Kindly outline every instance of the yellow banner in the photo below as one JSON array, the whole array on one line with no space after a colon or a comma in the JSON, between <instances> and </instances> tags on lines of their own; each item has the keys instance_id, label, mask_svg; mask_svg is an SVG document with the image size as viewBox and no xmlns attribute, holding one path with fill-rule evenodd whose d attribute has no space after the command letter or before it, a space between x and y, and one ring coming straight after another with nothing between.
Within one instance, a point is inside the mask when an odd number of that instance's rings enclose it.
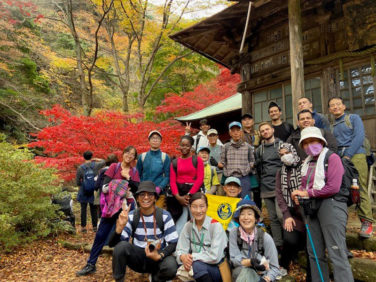
<instances>
[{"instance_id":1,"label":"yellow banner","mask_svg":"<svg viewBox=\"0 0 376 282\"><path fill-rule=\"evenodd\" d=\"M208 206L207 215L221 223L225 231L226 230L228 226L236 209L236 207L237 203L241 200L240 198L236 198L206 194L208 201Z\"/></svg>"}]
</instances>

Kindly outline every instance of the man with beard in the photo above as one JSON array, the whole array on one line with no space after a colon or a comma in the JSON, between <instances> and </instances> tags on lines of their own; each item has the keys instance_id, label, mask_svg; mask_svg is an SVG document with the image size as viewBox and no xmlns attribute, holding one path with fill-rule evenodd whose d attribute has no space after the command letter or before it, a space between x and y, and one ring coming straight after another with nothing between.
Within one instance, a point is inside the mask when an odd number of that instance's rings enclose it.
<instances>
[{"instance_id":1,"label":"man with beard","mask_svg":"<svg viewBox=\"0 0 376 282\"><path fill-rule=\"evenodd\" d=\"M276 183L276 177L277 171L281 169L282 165L279 154L279 148L282 143L282 141L274 136L274 129L271 124L267 122L264 122L259 125L259 129L262 139L262 143L256 150L256 167L260 181L261 198L263 198L267 208L269 216L271 229L273 238L278 250L280 252L283 245L282 231L282 227L277 214L276 199L275 189Z\"/></svg>"},{"instance_id":2,"label":"man with beard","mask_svg":"<svg viewBox=\"0 0 376 282\"><path fill-rule=\"evenodd\" d=\"M297 122L298 127L289 137L286 142L292 144L296 150L300 158L300 164L304 161L307 155L303 149L299 145L300 138L301 136L301 132L304 128L309 127L315 126L315 120L311 111L307 109L304 109L297 114L298 124ZM333 134L329 131L321 129L322 135L326 140L328 144L328 148L333 152L337 153L337 142Z\"/></svg>"},{"instance_id":3,"label":"man with beard","mask_svg":"<svg viewBox=\"0 0 376 282\"><path fill-rule=\"evenodd\" d=\"M271 123L273 128L274 128L274 136L285 142L294 130L293 126L289 123L281 121L282 111L278 104L274 102L270 102L268 110L269 115L271 119Z\"/></svg>"}]
</instances>

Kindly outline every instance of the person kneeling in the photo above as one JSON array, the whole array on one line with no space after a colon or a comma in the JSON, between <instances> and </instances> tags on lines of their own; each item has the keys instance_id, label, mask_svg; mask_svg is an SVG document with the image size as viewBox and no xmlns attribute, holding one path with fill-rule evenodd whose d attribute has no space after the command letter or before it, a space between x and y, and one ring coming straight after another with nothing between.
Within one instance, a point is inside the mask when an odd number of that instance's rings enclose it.
<instances>
[{"instance_id":1,"label":"person kneeling","mask_svg":"<svg viewBox=\"0 0 376 282\"><path fill-rule=\"evenodd\" d=\"M172 255L176 248L178 237L175 226L170 213L155 206L157 196L156 187L152 181L142 181L136 193L136 199L139 206L136 210L129 212L129 208L124 207L116 223L116 228L110 239L109 246L111 247L115 246L113 253L113 276L116 281L124 281L127 266L133 270L140 273L151 273L153 282L170 280L174 278L177 270L177 264L175 259ZM132 244L128 242L131 236L133 239Z\"/></svg>"},{"instance_id":2,"label":"person kneeling","mask_svg":"<svg viewBox=\"0 0 376 282\"><path fill-rule=\"evenodd\" d=\"M186 271L193 269L193 275L192 275L196 282L222 281L222 278L219 265L223 262L225 255L224 250L227 245L227 237L221 223L206 215L208 204L207 198L204 194L199 192L192 195L189 201L189 206L193 219L193 220L186 223L180 235L176 251L177 260L179 264L183 264Z\"/></svg>"},{"instance_id":3,"label":"person kneeling","mask_svg":"<svg viewBox=\"0 0 376 282\"><path fill-rule=\"evenodd\" d=\"M240 226L231 230L229 237L229 250L231 263L235 268L233 271L233 281L249 282L268 281L266 282L274 281L279 274L278 255L277 250L272 237L261 229L256 227L256 224L262 214L254 202L248 199L243 199L237 204L237 208L234 214L234 219L238 222Z\"/></svg>"}]
</instances>

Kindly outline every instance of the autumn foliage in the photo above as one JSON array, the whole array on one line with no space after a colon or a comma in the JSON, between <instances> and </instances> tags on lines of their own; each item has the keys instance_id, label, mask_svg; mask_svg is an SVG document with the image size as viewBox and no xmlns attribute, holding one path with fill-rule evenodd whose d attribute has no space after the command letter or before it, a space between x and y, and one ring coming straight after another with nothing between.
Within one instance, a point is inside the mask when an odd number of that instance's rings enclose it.
<instances>
[{"instance_id":1,"label":"autumn foliage","mask_svg":"<svg viewBox=\"0 0 376 282\"><path fill-rule=\"evenodd\" d=\"M205 84L200 84L191 92L186 92L181 95L174 93L167 94L161 105L156 108L157 114L165 114L167 113L173 116L182 116L202 109L233 95L237 92L236 88L238 83L240 82L240 77L238 74L232 75L228 69L220 67L220 74L214 79Z\"/></svg>"},{"instance_id":2,"label":"autumn foliage","mask_svg":"<svg viewBox=\"0 0 376 282\"><path fill-rule=\"evenodd\" d=\"M116 153L121 160L122 150L129 145L134 145L140 153L148 150L149 146L147 138L149 131L156 129L163 135L162 150L173 156L178 154L177 147L180 138L184 133L184 128L179 122L175 121L173 117L194 112L236 93L236 86L239 80L238 76L232 76L228 70L222 69L219 76L205 85L198 85L194 91L185 93L180 96L176 94L170 94L157 109L157 113L170 113L170 119L160 122L145 121L143 114L124 114L117 112L102 111L90 117L84 116L75 116L58 104L51 109L42 111L41 114L48 118L53 125L45 128L35 135L37 141L31 143L29 147L41 147L46 157L37 157L36 161L44 161L47 166L54 166L58 168L64 180L69 181L73 179L78 165L83 162L82 155L86 150L91 150L96 157L104 158L111 153Z\"/></svg>"},{"instance_id":3,"label":"autumn foliage","mask_svg":"<svg viewBox=\"0 0 376 282\"><path fill-rule=\"evenodd\" d=\"M142 119L142 114L126 115L116 112L110 112L104 111L90 117L84 116L75 116L57 104L51 109L40 112L47 117L54 125L45 128L35 135L38 141L30 143L30 147L43 147L46 157L37 157L36 161L43 161L49 166L54 166L58 168L64 180L68 181L73 179L77 165L83 162L82 155L86 150L90 150L94 153L95 157L106 158L108 154L115 153L121 159L122 152L125 147L129 145L134 145L140 153L148 150L147 136L151 130L158 129L163 136L162 150L172 155L176 155L176 149L180 136L184 134L184 129L178 122L169 120L157 124L149 121L145 121L137 123L137 120Z\"/></svg>"}]
</instances>

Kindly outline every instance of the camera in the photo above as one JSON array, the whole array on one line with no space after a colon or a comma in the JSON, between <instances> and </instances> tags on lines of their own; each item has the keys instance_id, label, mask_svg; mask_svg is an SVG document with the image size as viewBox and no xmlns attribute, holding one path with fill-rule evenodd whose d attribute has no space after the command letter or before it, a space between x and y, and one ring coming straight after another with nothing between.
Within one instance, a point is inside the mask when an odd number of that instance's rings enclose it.
<instances>
[{"instance_id":1,"label":"camera","mask_svg":"<svg viewBox=\"0 0 376 282\"><path fill-rule=\"evenodd\" d=\"M161 247L161 243L159 239L155 240L148 240L147 243L147 247L148 247L150 252L153 252L156 248L158 251Z\"/></svg>"}]
</instances>

